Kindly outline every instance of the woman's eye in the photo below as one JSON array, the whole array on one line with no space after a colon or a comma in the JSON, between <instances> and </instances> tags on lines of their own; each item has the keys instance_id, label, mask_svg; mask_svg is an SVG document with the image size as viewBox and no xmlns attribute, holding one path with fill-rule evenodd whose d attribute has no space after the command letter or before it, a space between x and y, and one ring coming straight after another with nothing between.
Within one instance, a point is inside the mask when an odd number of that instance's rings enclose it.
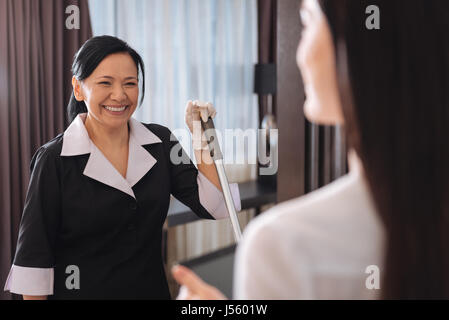
<instances>
[{"instance_id":1,"label":"woman's eye","mask_svg":"<svg viewBox=\"0 0 449 320\"><path fill-rule=\"evenodd\" d=\"M136 86L137 84L133 82L128 82L130 83L125 83L126 86ZM103 81L105 82L99 82L99 84L104 85L108 85L108 86L112 84L109 82Z\"/></svg>"}]
</instances>

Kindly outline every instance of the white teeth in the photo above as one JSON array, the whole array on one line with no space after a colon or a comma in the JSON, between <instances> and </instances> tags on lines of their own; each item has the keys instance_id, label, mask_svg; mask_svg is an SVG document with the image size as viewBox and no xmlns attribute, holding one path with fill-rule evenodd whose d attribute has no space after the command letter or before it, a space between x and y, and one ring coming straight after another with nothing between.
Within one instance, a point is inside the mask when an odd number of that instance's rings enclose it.
<instances>
[{"instance_id":1,"label":"white teeth","mask_svg":"<svg viewBox=\"0 0 449 320\"><path fill-rule=\"evenodd\" d=\"M108 106L104 106L106 109L114 112L120 112L125 110L127 106L125 106L118 108Z\"/></svg>"}]
</instances>

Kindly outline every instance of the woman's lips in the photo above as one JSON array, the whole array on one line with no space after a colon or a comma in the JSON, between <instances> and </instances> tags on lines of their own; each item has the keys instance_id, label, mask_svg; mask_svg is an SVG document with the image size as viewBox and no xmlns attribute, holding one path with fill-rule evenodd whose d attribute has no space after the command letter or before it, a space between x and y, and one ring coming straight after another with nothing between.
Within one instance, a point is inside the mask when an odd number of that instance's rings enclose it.
<instances>
[{"instance_id":1,"label":"woman's lips","mask_svg":"<svg viewBox=\"0 0 449 320\"><path fill-rule=\"evenodd\" d=\"M125 105L120 106L116 106L108 105L110 106L103 105L102 107L109 113L115 115L120 115L124 113L129 107L128 105L124 106Z\"/></svg>"}]
</instances>

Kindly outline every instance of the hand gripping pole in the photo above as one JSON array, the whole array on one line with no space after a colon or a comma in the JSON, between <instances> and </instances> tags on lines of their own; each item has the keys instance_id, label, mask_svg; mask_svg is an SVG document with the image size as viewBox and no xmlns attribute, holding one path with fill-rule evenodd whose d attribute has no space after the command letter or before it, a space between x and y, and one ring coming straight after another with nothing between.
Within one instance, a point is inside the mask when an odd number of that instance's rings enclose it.
<instances>
[{"instance_id":1,"label":"hand gripping pole","mask_svg":"<svg viewBox=\"0 0 449 320\"><path fill-rule=\"evenodd\" d=\"M229 186L227 177L224 169L223 158L218 141L214 125L212 118L209 117L207 123L201 120L201 124L204 132L207 139L209 149L211 157L214 161L215 165L223 192L225 200L225 202L229 215L232 225L237 244L241 240L242 235L239 223L231 193Z\"/></svg>"}]
</instances>

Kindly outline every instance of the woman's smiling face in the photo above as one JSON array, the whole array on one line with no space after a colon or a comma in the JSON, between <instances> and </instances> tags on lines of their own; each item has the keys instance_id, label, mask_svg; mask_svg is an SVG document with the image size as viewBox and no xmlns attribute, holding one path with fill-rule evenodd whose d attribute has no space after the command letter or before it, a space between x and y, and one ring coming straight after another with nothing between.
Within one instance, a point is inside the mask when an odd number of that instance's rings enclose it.
<instances>
[{"instance_id":1,"label":"woman's smiling face","mask_svg":"<svg viewBox=\"0 0 449 320\"><path fill-rule=\"evenodd\" d=\"M134 61L128 53L117 53L106 56L89 77L82 81L79 81L74 77L72 81L75 97L78 101L84 101L88 110L89 116L100 124L111 129L120 127L126 124L134 112L137 107L139 93L138 78L138 70Z\"/></svg>"}]
</instances>

